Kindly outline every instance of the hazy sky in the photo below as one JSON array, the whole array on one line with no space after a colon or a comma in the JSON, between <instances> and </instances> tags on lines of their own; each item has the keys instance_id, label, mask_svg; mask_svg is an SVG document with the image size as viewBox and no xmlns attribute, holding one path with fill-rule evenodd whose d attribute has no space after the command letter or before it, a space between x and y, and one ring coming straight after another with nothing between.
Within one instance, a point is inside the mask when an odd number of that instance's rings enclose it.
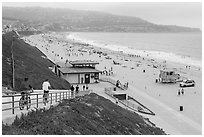
<instances>
[{"instance_id":1,"label":"hazy sky","mask_svg":"<svg viewBox=\"0 0 204 137\"><path fill-rule=\"evenodd\" d=\"M159 24L170 25L178 25L190 27L194 27L202 29L202 4L198 2L192 3L194 2L163 2L165 3L157 2L126 2L128 3L122 2L106 2L108 3L100 2L95 2L97 3L91 2L75 2L77 3L70 2L64 3L66 2L54 2L50 3L46 2L39 3L41 2L23 2L13 3L11 2L7 3L3 2L1 6L23 7L34 6L46 7L61 8L66 8L80 10L90 10L106 12L113 14L139 17L143 19L147 20L153 23Z\"/></svg>"}]
</instances>

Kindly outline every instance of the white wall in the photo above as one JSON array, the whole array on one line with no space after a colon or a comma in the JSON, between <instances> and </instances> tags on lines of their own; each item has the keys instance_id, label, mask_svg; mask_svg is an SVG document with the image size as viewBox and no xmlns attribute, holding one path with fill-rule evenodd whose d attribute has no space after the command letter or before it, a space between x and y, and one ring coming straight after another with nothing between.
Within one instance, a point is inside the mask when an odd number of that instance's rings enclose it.
<instances>
[{"instance_id":1,"label":"white wall","mask_svg":"<svg viewBox=\"0 0 204 137\"><path fill-rule=\"evenodd\" d=\"M68 79L66 80L70 83L78 83L78 74L68 74L66 79Z\"/></svg>"},{"instance_id":2,"label":"white wall","mask_svg":"<svg viewBox=\"0 0 204 137\"><path fill-rule=\"evenodd\" d=\"M81 79L83 76L83 83L85 83L85 75L84 74L80 74L80 82L81 84Z\"/></svg>"},{"instance_id":3,"label":"white wall","mask_svg":"<svg viewBox=\"0 0 204 137\"><path fill-rule=\"evenodd\" d=\"M65 79L66 80L70 83L79 83L78 78L80 79L80 85L81 83L81 79L83 76L83 84L85 81L85 75L83 74L66 74L62 75L61 73L61 78ZM95 81L95 79L93 78L91 78L91 75L94 75L94 73L92 74L91 72L90 76L90 83L94 83ZM100 75L99 76L100 78Z\"/></svg>"}]
</instances>

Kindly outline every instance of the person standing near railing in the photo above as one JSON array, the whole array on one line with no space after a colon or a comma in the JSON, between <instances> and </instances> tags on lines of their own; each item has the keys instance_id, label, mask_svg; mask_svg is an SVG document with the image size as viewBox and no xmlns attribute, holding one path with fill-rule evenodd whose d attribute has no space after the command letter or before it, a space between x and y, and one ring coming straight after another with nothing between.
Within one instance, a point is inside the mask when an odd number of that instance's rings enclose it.
<instances>
[{"instance_id":1,"label":"person standing near railing","mask_svg":"<svg viewBox=\"0 0 204 137\"><path fill-rule=\"evenodd\" d=\"M33 92L33 88L30 83L29 84L28 78L24 78L24 79L23 83L22 81L20 87L20 91L25 92L33 93L31 92Z\"/></svg>"},{"instance_id":2,"label":"person standing near railing","mask_svg":"<svg viewBox=\"0 0 204 137\"><path fill-rule=\"evenodd\" d=\"M24 80L21 84L20 88L21 92L21 97L19 103L19 107L21 111L24 107L25 106L27 106L27 109L29 109L31 104L30 93L34 92L33 91L33 88L30 83L29 84L28 78L24 78Z\"/></svg>"},{"instance_id":3,"label":"person standing near railing","mask_svg":"<svg viewBox=\"0 0 204 137\"><path fill-rule=\"evenodd\" d=\"M77 84L76 88L76 92L78 95L79 90L79 86Z\"/></svg>"},{"instance_id":4,"label":"person standing near railing","mask_svg":"<svg viewBox=\"0 0 204 137\"><path fill-rule=\"evenodd\" d=\"M43 82L42 87L44 93L43 96L43 102L45 106L47 102L48 103L49 92L49 88L51 88L51 86L48 79L47 79Z\"/></svg>"},{"instance_id":5,"label":"person standing near railing","mask_svg":"<svg viewBox=\"0 0 204 137\"><path fill-rule=\"evenodd\" d=\"M74 91L75 89L73 85L72 84L70 90L71 88L71 98L74 98Z\"/></svg>"}]
</instances>

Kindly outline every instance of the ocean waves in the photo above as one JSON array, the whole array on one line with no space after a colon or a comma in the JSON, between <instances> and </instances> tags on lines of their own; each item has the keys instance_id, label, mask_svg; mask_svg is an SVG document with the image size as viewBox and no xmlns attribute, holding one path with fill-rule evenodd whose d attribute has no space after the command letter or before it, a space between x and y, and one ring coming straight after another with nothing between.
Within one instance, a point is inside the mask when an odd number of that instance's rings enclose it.
<instances>
[{"instance_id":1,"label":"ocean waves","mask_svg":"<svg viewBox=\"0 0 204 137\"><path fill-rule=\"evenodd\" d=\"M101 48L105 48L110 50L122 52L128 54L137 55L141 55L139 56L144 57L156 59L169 61L186 65L189 65L197 67L202 68L202 61L194 58L190 56L186 55L177 54L172 52L161 51L157 50L148 50L138 49L134 47L118 43L119 44L108 43L105 41L101 42L101 41L94 40L82 38L79 36L75 34L70 33L65 35L68 40L73 40L80 43L88 44L92 46L100 47Z\"/></svg>"}]
</instances>

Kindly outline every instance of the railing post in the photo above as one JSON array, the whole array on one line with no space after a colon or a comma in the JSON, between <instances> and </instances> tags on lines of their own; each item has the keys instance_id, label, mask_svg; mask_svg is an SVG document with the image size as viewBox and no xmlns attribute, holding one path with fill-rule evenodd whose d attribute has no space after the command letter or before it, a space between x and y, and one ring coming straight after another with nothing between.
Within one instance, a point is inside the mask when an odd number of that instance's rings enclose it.
<instances>
[{"instance_id":1,"label":"railing post","mask_svg":"<svg viewBox=\"0 0 204 137\"><path fill-rule=\"evenodd\" d=\"M61 101L61 91L60 94L60 100L58 101Z\"/></svg>"},{"instance_id":2,"label":"railing post","mask_svg":"<svg viewBox=\"0 0 204 137\"><path fill-rule=\"evenodd\" d=\"M36 100L37 104L37 109L38 107L38 93L37 96L37 102Z\"/></svg>"},{"instance_id":3,"label":"railing post","mask_svg":"<svg viewBox=\"0 0 204 137\"><path fill-rule=\"evenodd\" d=\"M66 94L66 99L68 99L67 96L67 91Z\"/></svg>"},{"instance_id":4,"label":"railing post","mask_svg":"<svg viewBox=\"0 0 204 137\"><path fill-rule=\"evenodd\" d=\"M64 91L63 93L63 100L64 98Z\"/></svg>"},{"instance_id":5,"label":"railing post","mask_svg":"<svg viewBox=\"0 0 204 137\"><path fill-rule=\"evenodd\" d=\"M51 98L50 102L52 105L52 93L49 94L51 94Z\"/></svg>"},{"instance_id":6,"label":"railing post","mask_svg":"<svg viewBox=\"0 0 204 137\"><path fill-rule=\"evenodd\" d=\"M14 114L14 94L12 97L12 114Z\"/></svg>"},{"instance_id":7,"label":"railing post","mask_svg":"<svg viewBox=\"0 0 204 137\"><path fill-rule=\"evenodd\" d=\"M55 93L55 102L57 102L57 93Z\"/></svg>"}]
</instances>

